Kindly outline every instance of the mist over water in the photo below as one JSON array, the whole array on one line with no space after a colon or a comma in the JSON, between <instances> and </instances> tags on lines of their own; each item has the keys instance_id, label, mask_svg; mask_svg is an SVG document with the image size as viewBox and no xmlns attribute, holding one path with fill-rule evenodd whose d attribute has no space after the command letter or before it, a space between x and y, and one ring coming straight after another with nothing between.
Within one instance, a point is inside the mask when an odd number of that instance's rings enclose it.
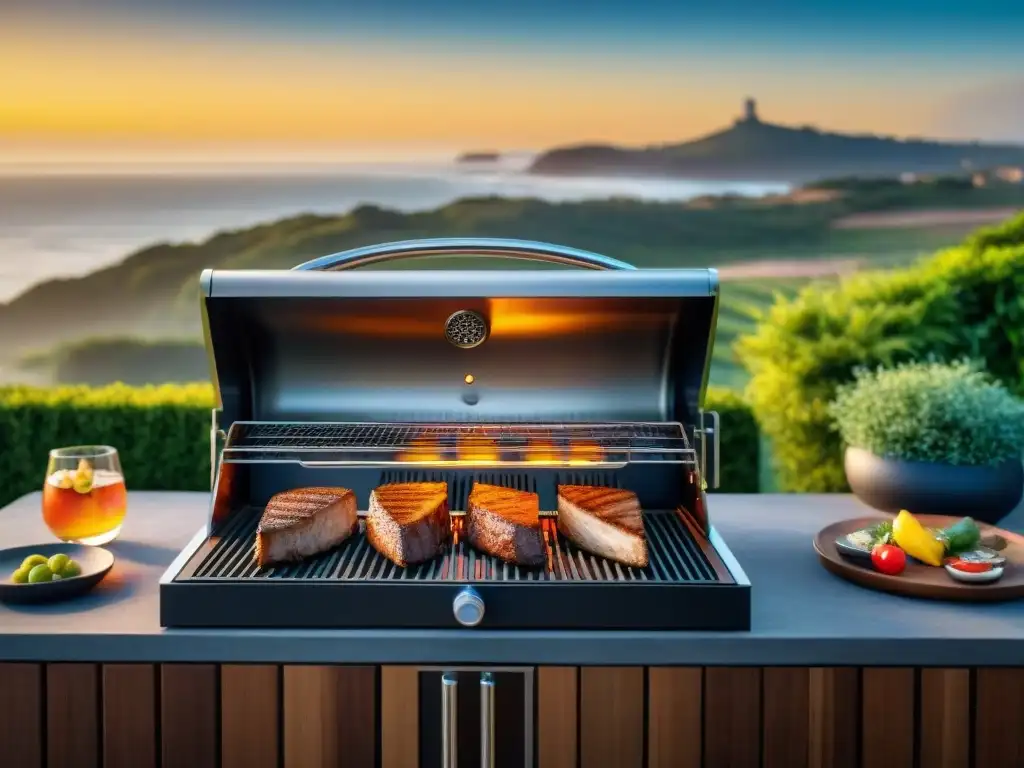
<instances>
[{"instance_id":1,"label":"mist over water","mask_svg":"<svg viewBox=\"0 0 1024 768\"><path fill-rule=\"evenodd\" d=\"M564 201L621 197L663 201L684 200L707 194L734 193L752 195L786 191L786 184L636 179L556 179L524 175L516 162L478 167L420 163L411 164L280 167L69 168L0 173L0 302L9 301L33 285L52 278L83 275L120 261L136 249L159 242L202 241L218 230L237 229L303 213L340 214L366 203L408 212L435 208L464 197L494 195Z\"/></svg>"}]
</instances>

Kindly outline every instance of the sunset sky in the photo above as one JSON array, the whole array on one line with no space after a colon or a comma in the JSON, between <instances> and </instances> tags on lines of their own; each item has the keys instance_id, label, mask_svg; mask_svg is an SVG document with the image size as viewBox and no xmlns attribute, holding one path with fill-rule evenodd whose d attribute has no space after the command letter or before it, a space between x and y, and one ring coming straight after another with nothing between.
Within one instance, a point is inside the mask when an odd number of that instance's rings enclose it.
<instances>
[{"instance_id":1,"label":"sunset sky","mask_svg":"<svg viewBox=\"0 0 1024 768\"><path fill-rule=\"evenodd\" d=\"M490 148L535 149L576 141L657 142L689 138L722 126L737 114L744 96L757 96L764 119L844 130L1024 141L1024 3L998 0L841 0L717 0L698 4L676 0L191 0L3 0L0 12L0 161L190 156L290 157Z\"/></svg>"}]
</instances>

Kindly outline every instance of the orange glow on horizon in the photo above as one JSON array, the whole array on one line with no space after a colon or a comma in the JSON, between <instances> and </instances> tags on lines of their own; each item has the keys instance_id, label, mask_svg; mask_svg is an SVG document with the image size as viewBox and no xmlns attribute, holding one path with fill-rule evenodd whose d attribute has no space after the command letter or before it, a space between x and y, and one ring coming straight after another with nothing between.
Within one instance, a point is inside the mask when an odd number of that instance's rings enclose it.
<instances>
[{"instance_id":1,"label":"orange glow on horizon","mask_svg":"<svg viewBox=\"0 0 1024 768\"><path fill-rule=\"evenodd\" d=\"M773 61L771 73L715 65L683 50L672 63L620 52L578 51L564 53L496 48L486 54L448 49L430 41L368 40L361 44L233 37L215 31L117 25L74 28L54 22L8 27L0 53L0 71L12 74L0 81L0 137L24 159L46 158L53 147L77 147L87 154L101 145L106 153L171 155L200 147L214 156L230 147L247 146L258 156L307 150L315 155L348 146L421 144L459 148L540 149L564 143L599 141L639 144L686 140L726 126L739 113L741 98L753 89L764 106L765 118L794 123L826 121L843 129L915 133L934 107L936 86L916 84L909 92L900 72L881 83L860 73L817 72L792 62Z\"/></svg>"}]
</instances>

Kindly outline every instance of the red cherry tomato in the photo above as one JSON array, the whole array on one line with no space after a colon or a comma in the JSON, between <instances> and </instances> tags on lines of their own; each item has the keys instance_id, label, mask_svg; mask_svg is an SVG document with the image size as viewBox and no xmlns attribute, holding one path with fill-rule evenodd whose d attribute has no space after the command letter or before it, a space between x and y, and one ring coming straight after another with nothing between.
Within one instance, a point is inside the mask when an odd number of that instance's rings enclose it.
<instances>
[{"instance_id":1,"label":"red cherry tomato","mask_svg":"<svg viewBox=\"0 0 1024 768\"><path fill-rule=\"evenodd\" d=\"M887 575L898 575L906 568L906 557L904 551L898 547L893 545L882 544L877 546L872 550L871 557L874 567L880 572Z\"/></svg>"},{"instance_id":2,"label":"red cherry tomato","mask_svg":"<svg viewBox=\"0 0 1024 768\"><path fill-rule=\"evenodd\" d=\"M946 564L958 571L969 573L983 573L993 569L992 563L982 562L964 561L958 558L950 558L946 560Z\"/></svg>"}]
</instances>

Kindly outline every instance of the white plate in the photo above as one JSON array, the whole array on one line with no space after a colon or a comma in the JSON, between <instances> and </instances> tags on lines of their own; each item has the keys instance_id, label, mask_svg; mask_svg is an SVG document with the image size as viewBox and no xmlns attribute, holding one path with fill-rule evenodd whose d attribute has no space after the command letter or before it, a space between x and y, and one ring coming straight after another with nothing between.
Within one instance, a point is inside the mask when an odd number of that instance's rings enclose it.
<instances>
[{"instance_id":1,"label":"white plate","mask_svg":"<svg viewBox=\"0 0 1024 768\"><path fill-rule=\"evenodd\" d=\"M969 583L984 583L998 580L1004 573L1004 567L997 567L985 572L975 573L960 571L949 565L944 565L945 569L950 576L958 581Z\"/></svg>"}]
</instances>

